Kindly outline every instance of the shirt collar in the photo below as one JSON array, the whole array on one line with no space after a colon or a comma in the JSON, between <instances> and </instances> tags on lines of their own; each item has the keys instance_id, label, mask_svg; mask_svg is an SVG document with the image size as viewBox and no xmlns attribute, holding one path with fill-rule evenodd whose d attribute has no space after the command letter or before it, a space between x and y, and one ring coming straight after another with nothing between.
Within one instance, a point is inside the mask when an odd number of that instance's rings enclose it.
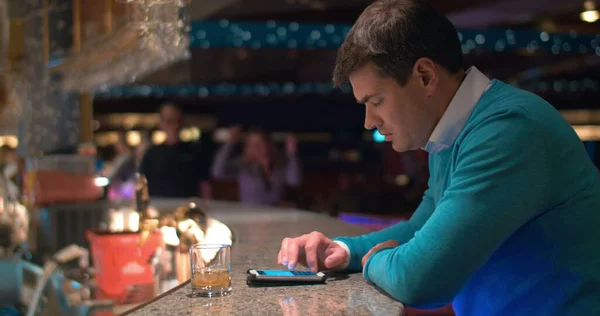
<instances>
[{"instance_id":1,"label":"shirt collar","mask_svg":"<svg viewBox=\"0 0 600 316\"><path fill-rule=\"evenodd\" d=\"M472 67L467 70L465 79L464 79L442 117L432 133L429 140L423 149L430 153L438 153L452 146L456 138L466 123L473 109L485 91L489 88L491 81L475 67Z\"/></svg>"}]
</instances>

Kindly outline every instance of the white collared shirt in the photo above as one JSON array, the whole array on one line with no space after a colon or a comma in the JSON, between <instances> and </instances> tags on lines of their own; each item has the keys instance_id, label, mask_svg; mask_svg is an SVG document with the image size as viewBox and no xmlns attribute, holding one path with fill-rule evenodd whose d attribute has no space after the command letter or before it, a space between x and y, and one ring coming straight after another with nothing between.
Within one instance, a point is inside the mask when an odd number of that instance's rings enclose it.
<instances>
[{"instance_id":1,"label":"white collared shirt","mask_svg":"<svg viewBox=\"0 0 600 316\"><path fill-rule=\"evenodd\" d=\"M473 109L481 97L490 86L491 80L487 77L474 66L467 70L466 76L430 137L429 140L423 149L430 153L438 153L452 146L456 138L466 123Z\"/></svg>"}]
</instances>

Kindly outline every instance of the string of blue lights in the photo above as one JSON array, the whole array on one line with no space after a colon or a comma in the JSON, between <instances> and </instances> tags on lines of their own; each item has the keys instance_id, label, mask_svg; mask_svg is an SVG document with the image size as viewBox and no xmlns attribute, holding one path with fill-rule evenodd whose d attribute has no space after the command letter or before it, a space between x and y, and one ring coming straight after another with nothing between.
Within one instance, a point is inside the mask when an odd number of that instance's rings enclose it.
<instances>
[{"instance_id":1,"label":"string of blue lights","mask_svg":"<svg viewBox=\"0 0 600 316\"><path fill-rule=\"evenodd\" d=\"M285 83L264 83L242 84L232 84L228 83L209 85L191 85L171 86L149 85L134 85L117 87L106 90L96 91L95 96L106 98L150 97L174 97L193 96L203 98L211 96L232 96L236 95L245 96L293 95L296 94L320 94L349 93L350 89L335 89L331 83L327 82L311 82L299 83L287 82Z\"/></svg>"},{"instance_id":2,"label":"string of blue lights","mask_svg":"<svg viewBox=\"0 0 600 316\"><path fill-rule=\"evenodd\" d=\"M336 49L340 46L350 29L352 25L340 24L325 24L269 21L263 22L235 22L227 20L218 21L194 21L191 25L190 39L192 48L217 48L246 47L256 49L270 48L289 49ZM585 54L594 53L600 56L600 35L586 35L573 32L562 34L535 31L490 29L481 30L471 29L458 29L458 36L465 54L475 51L490 52L496 52L557 54Z\"/></svg>"},{"instance_id":3,"label":"string of blue lights","mask_svg":"<svg viewBox=\"0 0 600 316\"><path fill-rule=\"evenodd\" d=\"M218 21L195 21L191 24L190 37L191 47L201 49L243 47L255 49L336 49L340 46L350 29L351 25L265 21L267 22L237 22L226 20ZM600 56L600 35L584 35L575 33L559 34L532 31L492 29L488 30L458 29L458 36L465 54L476 51L481 52L499 52L533 54L595 54ZM96 97L109 98L155 97L176 97L193 96L203 98L211 96L258 96L281 95L349 93L350 89L335 89L330 82L314 82L296 83L270 83L195 85L167 86L145 85L134 85L114 88L95 92ZM582 92L591 91L596 92L600 90L600 80L586 78L578 80L529 80L521 84L521 87L534 92Z\"/></svg>"},{"instance_id":4,"label":"string of blue lights","mask_svg":"<svg viewBox=\"0 0 600 316\"><path fill-rule=\"evenodd\" d=\"M116 98L157 97L193 97L204 98L212 96L276 96L318 94L322 95L339 94L349 94L351 89L336 89L330 82L314 82L296 83L288 82L286 83L232 84L228 83L211 85L162 86L158 85L134 85L111 88L106 90L96 91L95 96L107 99ZM564 92L579 93L600 91L600 80L586 78L579 80L558 79L554 80L535 80L529 81L522 85L515 85L530 91L537 93L555 92L559 93Z\"/></svg>"}]
</instances>

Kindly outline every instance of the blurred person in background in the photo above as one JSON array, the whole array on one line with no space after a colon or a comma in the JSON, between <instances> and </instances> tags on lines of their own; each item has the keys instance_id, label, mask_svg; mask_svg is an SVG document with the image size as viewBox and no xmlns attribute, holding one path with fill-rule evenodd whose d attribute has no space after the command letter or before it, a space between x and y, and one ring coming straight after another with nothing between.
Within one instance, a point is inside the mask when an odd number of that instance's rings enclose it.
<instances>
[{"instance_id":1,"label":"blurred person in background","mask_svg":"<svg viewBox=\"0 0 600 316\"><path fill-rule=\"evenodd\" d=\"M200 197L206 199L212 199L212 187L210 183L210 152L202 148L201 144L193 142L184 142L180 140L180 133L183 127L183 113L180 107L172 103L167 103L159 108L159 128L165 132L167 137L163 144L151 146L143 156L140 166L139 171L147 177L150 197L167 198L183 198Z\"/></svg>"},{"instance_id":2,"label":"blurred person in background","mask_svg":"<svg viewBox=\"0 0 600 316\"><path fill-rule=\"evenodd\" d=\"M238 180L240 201L247 204L277 205L282 203L285 185L295 187L300 185L302 177L300 163L296 153L297 149L297 142L295 136L289 135L286 139L285 144L286 156L281 157L266 132L257 128L249 131L245 140L242 157L232 157L233 150L240 137L240 127L235 126L230 129L228 141L217 151L212 168L212 174L214 178L219 180L234 179Z\"/></svg>"},{"instance_id":3,"label":"blurred person in background","mask_svg":"<svg viewBox=\"0 0 600 316\"><path fill-rule=\"evenodd\" d=\"M461 46L455 27L445 16L437 12L425 0L379 0L368 6L351 29L338 53L333 77L336 87L350 81L355 98L366 107L364 127L368 129L377 128L396 151L401 152L423 148L429 153L430 178L421 203L410 219L371 234L331 239L318 232L283 240L277 261L291 269L301 263L313 271L333 269L355 272L362 271L363 277L406 305L421 308L437 308L452 302L456 315L600 315L600 178L573 128L552 105L535 95L497 80L491 80L475 67L464 70Z\"/></svg>"}]
</instances>

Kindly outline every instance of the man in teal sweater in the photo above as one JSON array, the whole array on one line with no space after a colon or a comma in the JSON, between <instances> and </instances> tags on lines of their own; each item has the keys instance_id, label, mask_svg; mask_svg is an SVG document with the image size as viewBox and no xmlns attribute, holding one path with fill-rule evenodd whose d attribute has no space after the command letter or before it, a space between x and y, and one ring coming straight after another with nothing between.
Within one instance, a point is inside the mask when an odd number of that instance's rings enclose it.
<instances>
[{"instance_id":1,"label":"man in teal sweater","mask_svg":"<svg viewBox=\"0 0 600 316\"><path fill-rule=\"evenodd\" d=\"M317 232L283 240L277 261L293 270L297 264L307 265L312 271L334 269L362 272L365 278L405 304L423 308L434 308L452 302L457 315L600 315L600 177L573 129L552 106L539 97L496 80L490 80L474 67L465 72L462 67L461 47L454 26L422 0L384 0L373 3L361 14L339 51L333 80L338 86L349 80L357 100L366 106L365 128L377 128L398 152L422 148L429 152L431 177L422 202L411 219L378 232L356 237L338 237L333 240Z\"/></svg>"}]
</instances>

